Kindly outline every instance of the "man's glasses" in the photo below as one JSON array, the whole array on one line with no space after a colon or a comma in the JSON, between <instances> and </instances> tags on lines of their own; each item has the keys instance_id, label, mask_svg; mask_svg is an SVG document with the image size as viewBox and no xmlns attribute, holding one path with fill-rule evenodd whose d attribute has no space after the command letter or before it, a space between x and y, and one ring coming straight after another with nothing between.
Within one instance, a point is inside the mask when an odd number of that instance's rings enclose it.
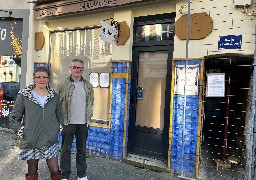
<instances>
[{"instance_id":1,"label":"man's glasses","mask_svg":"<svg viewBox=\"0 0 256 180\"><path fill-rule=\"evenodd\" d=\"M49 78L50 77L42 76L38 76L34 77L35 79L40 80L48 80Z\"/></svg>"},{"instance_id":2,"label":"man's glasses","mask_svg":"<svg viewBox=\"0 0 256 180\"><path fill-rule=\"evenodd\" d=\"M85 67L80 67L74 66L71 68L78 70L83 70L84 68Z\"/></svg>"}]
</instances>

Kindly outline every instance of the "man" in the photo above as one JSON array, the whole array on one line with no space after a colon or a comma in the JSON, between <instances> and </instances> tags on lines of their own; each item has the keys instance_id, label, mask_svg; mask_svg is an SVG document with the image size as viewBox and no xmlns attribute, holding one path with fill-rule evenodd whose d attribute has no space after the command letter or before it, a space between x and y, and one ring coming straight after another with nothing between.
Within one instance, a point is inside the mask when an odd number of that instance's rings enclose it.
<instances>
[{"instance_id":1,"label":"man","mask_svg":"<svg viewBox=\"0 0 256 180\"><path fill-rule=\"evenodd\" d=\"M86 139L88 135L88 125L90 124L91 118L93 114L93 103L94 99L93 92L93 88L91 84L87 80L82 77L82 75L84 68L84 64L82 60L78 59L73 59L69 67L71 75L61 82L58 85L56 89L60 97L64 114L64 124L62 132L62 141L61 154L60 165L62 173L62 179L68 179L71 173L71 153L73 138L75 135L76 139L76 147L77 151L76 158L76 164L78 179L81 180L88 180L86 173L87 166L86 161Z\"/></svg>"}]
</instances>

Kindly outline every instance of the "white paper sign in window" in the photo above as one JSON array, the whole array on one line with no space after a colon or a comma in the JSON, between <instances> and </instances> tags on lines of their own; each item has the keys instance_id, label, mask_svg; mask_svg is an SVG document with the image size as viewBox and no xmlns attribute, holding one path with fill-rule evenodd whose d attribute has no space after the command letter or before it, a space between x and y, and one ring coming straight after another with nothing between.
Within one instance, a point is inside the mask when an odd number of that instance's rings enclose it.
<instances>
[{"instance_id":1,"label":"white paper sign in window","mask_svg":"<svg viewBox=\"0 0 256 180\"><path fill-rule=\"evenodd\" d=\"M98 79L98 73L90 73L90 82L94 88L98 87L99 86Z\"/></svg>"},{"instance_id":2,"label":"white paper sign in window","mask_svg":"<svg viewBox=\"0 0 256 180\"><path fill-rule=\"evenodd\" d=\"M199 69L199 65L187 65L187 76L185 76L185 65L176 65L175 68L175 77L174 90L174 94L177 94L184 95L184 89L186 89L186 95L198 95L198 81ZM185 86L185 78L187 78L186 88Z\"/></svg>"},{"instance_id":3,"label":"white paper sign in window","mask_svg":"<svg viewBox=\"0 0 256 180\"><path fill-rule=\"evenodd\" d=\"M225 73L208 73L207 75L207 79L206 96L209 97L224 97L225 95Z\"/></svg>"},{"instance_id":4,"label":"white paper sign in window","mask_svg":"<svg viewBox=\"0 0 256 180\"><path fill-rule=\"evenodd\" d=\"M100 87L104 87L102 88L106 87L109 87L109 73L100 73Z\"/></svg>"}]
</instances>

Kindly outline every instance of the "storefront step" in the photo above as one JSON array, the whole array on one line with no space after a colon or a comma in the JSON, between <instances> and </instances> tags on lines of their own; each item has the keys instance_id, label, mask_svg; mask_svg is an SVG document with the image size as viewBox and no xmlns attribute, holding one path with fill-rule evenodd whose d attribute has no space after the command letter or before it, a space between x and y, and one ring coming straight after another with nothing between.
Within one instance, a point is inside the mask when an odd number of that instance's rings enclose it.
<instances>
[{"instance_id":1,"label":"storefront step","mask_svg":"<svg viewBox=\"0 0 256 180\"><path fill-rule=\"evenodd\" d=\"M155 159L138 155L133 154L129 154L126 158L122 160L125 163L130 164L137 167L149 169L154 171L165 172L171 172L168 169L167 163L160 160Z\"/></svg>"}]
</instances>

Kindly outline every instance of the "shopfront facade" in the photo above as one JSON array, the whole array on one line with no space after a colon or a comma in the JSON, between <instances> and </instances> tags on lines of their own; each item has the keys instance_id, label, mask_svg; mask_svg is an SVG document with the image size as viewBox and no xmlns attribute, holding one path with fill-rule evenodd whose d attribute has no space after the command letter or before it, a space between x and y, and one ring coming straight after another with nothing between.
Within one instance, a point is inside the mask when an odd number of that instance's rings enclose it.
<instances>
[{"instance_id":1,"label":"shopfront facade","mask_svg":"<svg viewBox=\"0 0 256 180\"><path fill-rule=\"evenodd\" d=\"M188 177L197 177L211 175L204 167L208 164L211 169L217 168L205 159L209 152L215 155L214 159L227 159L226 154L228 147L222 148L225 134L230 134L231 130L224 120L215 121L212 116L223 118L230 115L226 113L231 107L218 102L224 102L241 88L247 88L242 97L232 100L235 104L243 102L243 111L248 110L248 103L244 103L249 96L250 82L242 80L252 78L250 69L242 69L252 65L254 49L254 35L255 17L246 15L231 0L224 3L219 0L206 2L198 1L191 3L190 39L186 38L186 17L188 13L187 2L178 0L173 1L133 0L111 1L95 0L72 2L74 1L36 1L34 7L35 27L34 31L37 35L35 40L34 63L39 64L47 64L51 72L51 84L54 88L62 80L69 75L68 67L72 59L77 58L84 60L85 64L84 77L90 80L94 87L95 99L93 122L89 129L89 136L87 140L87 149L88 153L119 159L125 162L172 172ZM209 125L213 125L221 132L218 141L208 141L210 147L215 146L222 151L201 150L207 140L202 138L212 138L213 128ZM208 84L207 78L222 78L216 75L224 75L224 88L215 89ZM243 78L232 76L237 81L243 81L242 85L235 84L231 87L225 81L225 77L231 77L230 72L242 72ZM246 124L246 116L237 113L230 122L234 122L235 129L239 129ZM231 135L231 142L235 137L238 143L242 135ZM119 24L117 37L115 37L115 24ZM213 94L222 90L222 94ZM187 50L186 45L189 39L189 45ZM214 108L208 104L216 104ZM237 158L239 153L232 155ZM226 91L229 86L230 92Z\"/></svg>"}]
</instances>

